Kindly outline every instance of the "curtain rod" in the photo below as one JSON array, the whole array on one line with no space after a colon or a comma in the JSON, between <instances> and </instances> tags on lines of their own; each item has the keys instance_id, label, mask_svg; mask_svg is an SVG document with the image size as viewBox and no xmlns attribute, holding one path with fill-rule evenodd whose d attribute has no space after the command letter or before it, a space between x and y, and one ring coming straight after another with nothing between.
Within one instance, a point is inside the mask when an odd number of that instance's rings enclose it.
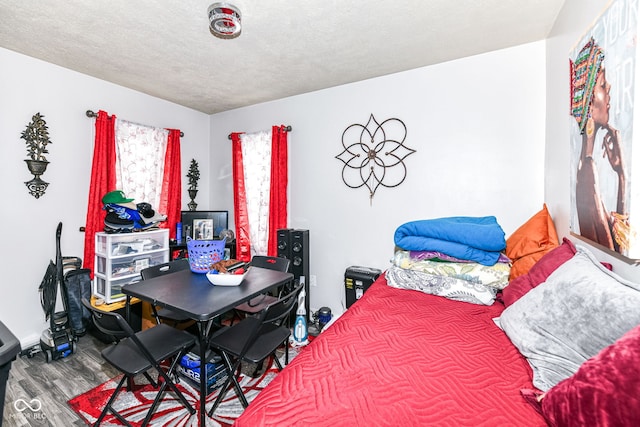
<instances>
[{"instance_id":1,"label":"curtain rod","mask_svg":"<svg viewBox=\"0 0 640 427\"><path fill-rule=\"evenodd\" d=\"M87 110L86 112L86 116L90 118L97 118L97 113L91 110ZM184 134L181 130L180 132L180 136L183 137L184 137Z\"/></svg>"},{"instance_id":2,"label":"curtain rod","mask_svg":"<svg viewBox=\"0 0 640 427\"><path fill-rule=\"evenodd\" d=\"M289 125L290 126L287 126L283 129L287 132L291 132L292 131L292 127ZM232 134L229 134L228 137L229 140L233 139L232 138Z\"/></svg>"}]
</instances>

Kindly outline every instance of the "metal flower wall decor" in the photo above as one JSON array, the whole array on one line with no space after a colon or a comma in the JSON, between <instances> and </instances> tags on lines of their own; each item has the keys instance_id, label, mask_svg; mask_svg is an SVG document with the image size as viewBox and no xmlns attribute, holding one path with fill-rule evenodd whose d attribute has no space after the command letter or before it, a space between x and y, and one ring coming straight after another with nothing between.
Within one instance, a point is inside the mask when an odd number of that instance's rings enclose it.
<instances>
[{"instance_id":1,"label":"metal flower wall decor","mask_svg":"<svg viewBox=\"0 0 640 427\"><path fill-rule=\"evenodd\" d=\"M404 160L416 151L404 145L407 133L406 125L398 118L391 118L379 123L372 114L366 124L353 124L347 127L342 135L342 145L344 150L334 158L343 162L342 177L343 181L348 187L356 189L364 186L369 190L370 204L379 186L390 188L399 186L406 178L407 170Z\"/></svg>"},{"instance_id":2,"label":"metal flower wall decor","mask_svg":"<svg viewBox=\"0 0 640 427\"><path fill-rule=\"evenodd\" d=\"M21 134L21 138L26 142L28 158L25 161L29 170L34 177L32 180L25 182L30 194L37 199L44 194L49 184L41 179L40 177L46 170L49 163L44 154L48 154L47 145L52 143L49 137L48 128L43 116L39 112L32 116L32 120Z\"/></svg>"}]
</instances>

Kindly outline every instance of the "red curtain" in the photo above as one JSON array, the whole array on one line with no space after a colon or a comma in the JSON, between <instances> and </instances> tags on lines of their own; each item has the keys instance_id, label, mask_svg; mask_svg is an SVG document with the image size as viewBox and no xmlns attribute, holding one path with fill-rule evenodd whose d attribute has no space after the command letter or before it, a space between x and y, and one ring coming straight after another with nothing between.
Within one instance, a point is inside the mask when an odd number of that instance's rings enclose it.
<instances>
[{"instance_id":1,"label":"red curtain","mask_svg":"<svg viewBox=\"0 0 640 427\"><path fill-rule=\"evenodd\" d=\"M100 110L95 123L95 136L94 151L85 227L85 238L83 263L85 268L91 269L91 277L93 278L94 257L95 249L95 233L104 230L104 219L106 214L103 208L102 197L108 192L114 190L116 183L115 164L116 160L115 139L115 115L109 116L107 112Z\"/></svg>"},{"instance_id":2,"label":"red curtain","mask_svg":"<svg viewBox=\"0 0 640 427\"><path fill-rule=\"evenodd\" d=\"M180 130L169 129L168 139L164 165L164 171L160 202L159 207L154 207L159 212L167 215L167 221L161 223L161 228L169 228L169 237L173 239L176 237L176 224L180 222L181 210L181 167L180 144Z\"/></svg>"},{"instance_id":3,"label":"red curtain","mask_svg":"<svg viewBox=\"0 0 640 427\"><path fill-rule=\"evenodd\" d=\"M234 188L234 221L236 229L236 259L246 262L251 261L251 252L249 226L244 178L243 163L240 137L241 133L232 133L232 171L234 180L233 184Z\"/></svg>"},{"instance_id":4,"label":"red curtain","mask_svg":"<svg viewBox=\"0 0 640 427\"><path fill-rule=\"evenodd\" d=\"M288 173L288 164L287 133L284 126L273 126L272 131L271 177L270 184L269 223L269 230L268 251L267 255L272 256L277 256L277 229L287 228L287 195Z\"/></svg>"},{"instance_id":5,"label":"red curtain","mask_svg":"<svg viewBox=\"0 0 640 427\"><path fill-rule=\"evenodd\" d=\"M272 135L271 172L269 203L269 233L267 251L267 255L277 256L277 229L287 228L287 197L288 175L288 162L287 133L284 126L272 126ZM241 146L240 133L231 133L232 145L234 188L234 218L236 229L236 258L246 262L250 261L251 257L250 226L248 218L244 177L244 169Z\"/></svg>"}]
</instances>

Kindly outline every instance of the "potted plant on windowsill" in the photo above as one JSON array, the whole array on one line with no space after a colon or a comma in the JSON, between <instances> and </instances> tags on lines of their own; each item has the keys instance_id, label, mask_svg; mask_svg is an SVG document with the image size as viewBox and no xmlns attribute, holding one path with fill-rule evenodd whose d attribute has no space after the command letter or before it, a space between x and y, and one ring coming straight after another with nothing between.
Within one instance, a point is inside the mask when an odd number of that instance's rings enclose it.
<instances>
[{"instance_id":1,"label":"potted plant on windowsill","mask_svg":"<svg viewBox=\"0 0 640 427\"><path fill-rule=\"evenodd\" d=\"M25 182L32 195L38 199L43 194L49 184L39 178L46 170L48 162L44 154L48 154L47 145L51 143L49 138L48 129L43 115L37 113L32 116L32 120L21 134L21 138L25 140L27 151L29 158L25 160L28 168L34 177L31 181Z\"/></svg>"},{"instance_id":2,"label":"potted plant on windowsill","mask_svg":"<svg viewBox=\"0 0 640 427\"><path fill-rule=\"evenodd\" d=\"M195 159L191 159L189 171L186 175L188 179L188 193L191 200L188 205L190 211L195 211L197 207L197 202L196 204L194 200L197 194L197 190L198 182L200 175L197 162Z\"/></svg>"}]
</instances>

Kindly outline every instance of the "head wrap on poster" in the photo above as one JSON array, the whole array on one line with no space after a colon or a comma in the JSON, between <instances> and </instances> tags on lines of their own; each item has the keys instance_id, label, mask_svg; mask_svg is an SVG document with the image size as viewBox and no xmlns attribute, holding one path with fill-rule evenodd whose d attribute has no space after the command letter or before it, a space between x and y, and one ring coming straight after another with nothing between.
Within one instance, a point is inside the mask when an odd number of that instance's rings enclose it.
<instances>
[{"instance_id":1,"label":"head wrap on poster","mask_svg":"<svg viewBox=\"0 0 640 427\"><path fill-rule=\"evenodd\" d=\"M604 51L596 43L592 36L578 54L574 62L571 62L571 113L578 123L581 133L583 133L585 127L597 77L604 59Z\"/></svg>"}]
</instances>

